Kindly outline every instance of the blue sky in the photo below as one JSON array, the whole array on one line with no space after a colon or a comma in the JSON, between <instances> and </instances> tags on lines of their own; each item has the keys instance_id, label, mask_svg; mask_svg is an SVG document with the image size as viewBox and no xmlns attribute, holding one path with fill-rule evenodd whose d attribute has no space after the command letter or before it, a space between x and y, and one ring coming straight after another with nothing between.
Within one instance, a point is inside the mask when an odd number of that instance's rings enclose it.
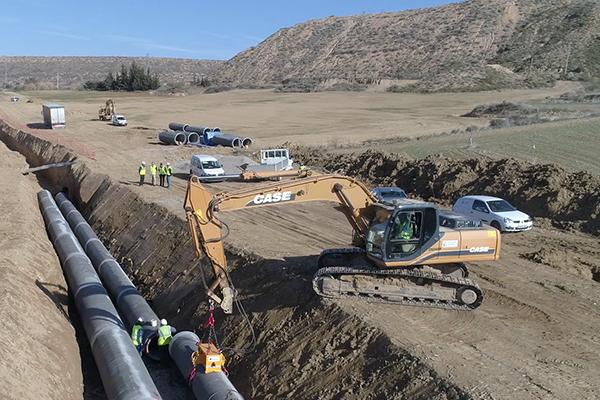
<instances>
[{"instance_id":1,"label":"blue sky","mask_svg":"<svg viewBox=\"0 0 600 400\"><path fill-rule=\"evenodd\" d=\"M393 11L439 5L458 1L446 0L334 0L300 0L296 1L276 0L225 0L209 2L198 0L137 0L95 0L13 0L3 1L0 17L0 55L72 55L95 56L107 55L120 56L153 56L204 59L229 59L240 51L257 44L277 30L306 20L324 17Z\"/></svg>"}]
</instances>

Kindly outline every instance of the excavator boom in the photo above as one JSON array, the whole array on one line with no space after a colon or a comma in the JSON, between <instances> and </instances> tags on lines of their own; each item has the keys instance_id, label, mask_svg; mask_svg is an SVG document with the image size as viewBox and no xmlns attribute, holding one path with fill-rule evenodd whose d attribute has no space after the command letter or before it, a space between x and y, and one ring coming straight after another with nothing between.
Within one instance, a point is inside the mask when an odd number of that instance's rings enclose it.
<instances>
[{"instance_id":1,"label":"excavator boom","mask_svg":"<svg viewBox=\"0 0 600 400\"><path fill-rule=\"evenodd\" d=\"M216 212L228 211L272 205L316 201L327 201L339 203L341 209L351 225L357 233L364 235L368 228L370 207L376 200L365 186L352 178L332 175L322 175L289 181L274 183L229 193L219 193L213 196L199 181L198 177L192 176L189 182L184 206L197 257L204 253L210 261L216 279L208 289L208 295L227 311L231 306L231 291L227 276L227 264L222 241L222 233L223 223L216 217ZM214 292L217 287L221 289L223 300Z\"/></svg>"}]
</instances>

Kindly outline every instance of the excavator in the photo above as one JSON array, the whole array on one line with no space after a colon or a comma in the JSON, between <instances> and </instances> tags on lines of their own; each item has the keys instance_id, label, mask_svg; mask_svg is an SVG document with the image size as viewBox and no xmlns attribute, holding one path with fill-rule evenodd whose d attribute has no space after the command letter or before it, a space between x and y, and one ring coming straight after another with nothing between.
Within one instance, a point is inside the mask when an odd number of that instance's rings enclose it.
<instances>
[{"instance_id":1,"label":"excavator","mask_svg":"<svg viewBox=\"0 0 600 400\"><path fill-rule=\"evenodd\" d=\"M499 232L491 226L462 224L456 225L440 224L440 220L446 221L452 216L441 216L439 207L432 203L407 198L393 205L380 203L362 183L350 177L334 175L319 175L287 181L267 184L237 191L212 194L200 182L196 176L192 176L188 183L184 206L196 257L206 256L212 268L214 279L207 287L207 296L220 306L225 314L232 313L235 294L230 281L223 243L224 233L229 229L218 217L218 213L237 210L317 201L334 202L353 228L353 247L323 250L318 259L318 269L313 278L313 288L318 295L329 298L357 297L372 301L459 310L474 310L482 303L483 293L477 284L468 278L467 262L493 261L499 259L501 241Z\"/></svg>"},{"instance_id":2,"label":"excavator","mask_svg":"<svg viewBox=\"0 0 600 400\"><path fill-rule=\"evenodd\" d=\"M103 107L102 104L99 109L98 117L100 121L110 121L112 117L115 112L115 108L114 103L112 99L108 99Z\"/></svg>"}]
</instances>

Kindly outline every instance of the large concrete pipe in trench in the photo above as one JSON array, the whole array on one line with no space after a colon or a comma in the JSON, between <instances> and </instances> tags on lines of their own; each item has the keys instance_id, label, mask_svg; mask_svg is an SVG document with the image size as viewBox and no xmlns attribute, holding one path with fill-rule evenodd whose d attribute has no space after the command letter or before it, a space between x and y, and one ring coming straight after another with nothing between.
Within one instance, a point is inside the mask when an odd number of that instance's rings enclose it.
<instances>
[{"instance_id":1,"label":"large concrete pipe in trench","mask_svg":"<svg viewBox=\"0 0 600 400\"><path fill-rule=\"evenodd\" d=\"M172 122L168 124L168 126L170 130L175 131L186 131L189 125L180 123Z\"/></svg>"},{"instance_id":2,"label":"large concrete pipe in trench","mask_svg":"<svg viewBox=\"0 0 600 400\"><path fill-rule=\"evenodd\" d=\"M197 399L226 400L243 400L243 396L238 392L223 372L215 372L206 374L199 370L189 384L194 394ZM169 345L169 352L171 357L186 380L189 378L192 367L191 357L193 352L197 351L197 344L200 340L196 334L188 331L183 331L174 336Z\"/></svg>"},{"instance_id":3,"label":"large concrete pipe in trench","mask_svg":"<svg viewBox=\"0 0 600 400\"><path fill-rule=\"evenodd\" d=\"M171 145L184 145L186 141L186 137L183 131L161 131L158 136L160 141L166 144Z\"/></svg>"},{"instance_id":4,"label":"large concrete pipe in trench","mask_svg":"<svg viewBox=\"0 0 600 400\"><path fill-rule=\"evenodd\" d=\"M44 190L38 193L38 199L49 236L56 250L87 336L108 399L117 400L162 399L145 366L130 339L116 310L92 265L49 192Z\"/></svg>"},{"instance_id":5,"label":"large concrete pipe in trench","mask_svg":"<svg viewBox=\"0 0 600 400\"><path fill-rule=\"evenodd\" d=\"M218 134L212 137L212 143L216 145L220 145L228 147L241 147L242 142L240 137L228 134Z\"/></svg>"},{"instance_id":6,"label":"large concrete pipe in trench","mask_svg":"<svg viewBox=\"0 0 600 400\"><path fill-rule=\"evenodd\" d=\"M121 267L99 239L89 224L64 193L58 193L55 197L59 210L65 218L99 275L115 302L121 314L125 319L129 329L138 318L142 317L145 321L158 320L157 316L130 280ZM220 373L203 374L199 373L191 384L192 389L198 400L210 398L217 399L242 399L242 397L224 374ZM191 367L191 354L197 349L198 337L190 332L182 332L175 335L171 343L176 342L176 346L169 345L169 353L184 376L187 380ZM157 332L155 328L145 326L146 337L150 338L148 356L157 360L164 356L157 348ZM234 393L238 397L219 397L219 393ZM217 397L210 397L207 393Z\"/></svg>"},{"instance_id":7,"label":"large concrete pipe in trench","mask_svg":"<svg viewBox=\"0 0 600 400\"><path fill-rule=\"evenodd\" d=\"M158 317L114 258L97 236L89 224L64 193L58 193L55 197L57 205L92 263L103 283L113 299L116 306L125 320L126 329L130 330L139 317L148 322L153 320L158 323ZM155 337L158 329L158 326L144 325L145 338Z\"/></svg>"},{"instance_id":8,"label":"large concrete pipe in trench","mask_svg":"<svg viewBox=\"0 0 600 400\"><path fill-rule=\"evenodd\" d=\"M200 136L198 133L194 132L186 132L188 131L184 132L186 139L186 144L192 145L196 145L200 144L201 140L200 141Z\"/></svg>"}]
</instances>

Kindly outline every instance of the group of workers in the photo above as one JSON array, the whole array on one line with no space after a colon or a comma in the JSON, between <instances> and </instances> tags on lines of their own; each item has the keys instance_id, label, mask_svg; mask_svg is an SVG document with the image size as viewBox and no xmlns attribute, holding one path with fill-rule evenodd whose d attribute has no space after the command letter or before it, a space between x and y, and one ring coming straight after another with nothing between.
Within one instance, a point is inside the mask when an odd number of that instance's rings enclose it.
<instances>
[{"instance_id":1,"label":"group of workers","mask_svg":"<svg viewBox=\"0 0 600 400\"><path fill-rule=\"evenodd\" d=\"M152 186L156 186L156 178L158 174L159 180L159 185L162 187L170 188L173 171L172 170L171 164L167 162L166 164L161 163L157 166L155 162L152 162L150 166L147 169L145 161L142 161L138 169L139 179L139 185L141 186L144 184L147 173L151 176L151 182Z\"/></svg>"},{"instance_id":2,"label":"group of workers","mask_svg":"<svg viewBox=\"0 0 600 400\"><path fill-rule=\"evenodd\" d=\"M142 354L143 347L147 338L144 337L144 326L150 326L155 329L158 324L156 320L146 321L140 317L132 327L131 335L131 339L134 345L140 354ZM168 324L166 319L161 319L160 324L160 328L158 328L158 338L157 343L159 351L164 351L172 340L172 336L174 333L174 329Z\"/></svg>"}]
</instances>

